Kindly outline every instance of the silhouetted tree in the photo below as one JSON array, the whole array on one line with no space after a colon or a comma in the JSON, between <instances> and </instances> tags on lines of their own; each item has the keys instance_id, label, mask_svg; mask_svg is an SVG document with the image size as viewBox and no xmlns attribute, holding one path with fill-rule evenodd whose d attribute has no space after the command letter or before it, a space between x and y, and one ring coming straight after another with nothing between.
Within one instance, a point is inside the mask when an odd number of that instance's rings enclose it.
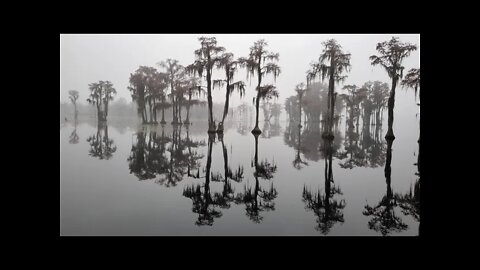
<instances>
[{"instance_id":1,"label":"silhouetted tree","mask_svg":"<svg viewBox=\"0 0 480 270\"><path fill-rule=\"evenodd\" d=\"M383 83L379 81L367 81L362 87L366 92L367 97L362 103L364 119L363 117L363 125L368 125L373 124L378 125L382 125L382 120L383 110L387 103L388 98L389 94L389 87L387 83ZM376 118L370 118L373 114Z\"/></svg>"},{"instance_id":2,"label":"silhouetted tree","mask_svg":"<svg viewBox=\"0 0 480 270\"><path fill-rule=\"evenodd\" d=\"M311 64L311 70L307 71L307 84L321 74L322 82L327 75L329 79L328 90L328 109L329 113L328 118L333 119L334 117L334 109L336 93L334 91L334 84L345 80L347 76L341 76L344 71L348 72L350 68L350 60L351 54L343 52L340 46L334 38L322 43L324 47L323 51L319 58L319 62ZM332 127L329 127L327 136L333 136ZM333 121L326 121L332 124L333 126Z\"/></svg>"},{"instance_id":3,"label":"silhouetted tree","mask_svg":"<svg viewBox=\"0 0 480 270\"><path fill-rule=\"evenodd\" d=\"M169 106L165 102L166 92L165 94L167 75L163 73L159 73L154 67L141 66L132 74L130 74L130 80L129 78L130 85L128 88L131 93L132 100L137 103L138 114L141 115L143 124L150 123L157 123L156 110L161 107L162 111L162 124L164 124L164 109ZM148 119L147 106L148 104L148 112L150 116L150 122Z\"/></svg>"},{"instance_id":4,"label":"silhouetted tree","mask_svg":"<svg viewBox=\"0 0 480 270\"><path fill-rule=\"evenodd\" d=\"M89 98L87 98L87 102L91 104L96 107L97 111L98 121L106 121L108 113L108 105L109 101L113 100L114 95L116 94L116 90L114 89L112 84L108 81L100 81L97 83L93 83L89 84L89 89L91 92Z\"/></svg>"},{"instance_id":5,"label":"silhouetted tree","mask_svg":"<svg viewBox=\"0 0 480 270\"><path fill-rule=\"evenodd\" d=\"M392 80L392 87L390 92L390 96L388 100L388 130L386 136L387 139L395 140L395 137L393 131L393 123L394 117L393 112L395 100L395 90L399 81L403 76L403 68L402 63L403 59L409 56L411 52L416 50L418 46L408 43L404 43L400 42L398 37L392 37L391 40L382 42L377 44L376 49L379 53L379 56L375 55L370 56L371 63L373 66L380 65L386 70L388 75Z\"/></svg>"},{"instance_id":6,"label":"silhouetted tree","mask_svg":"<svg viewBox=\"0 0 480 270\"><path fill-rule=\"evenodd\" d=\"M211 133L216 132L215 124L213 118L212 105L213 107L211 94L212 86L212 74L213 68L217 63L221 61L220 53L224 52L225 48L218 46L217 43L216 38L212 37L201 37L197 40L199 40L201 44L201 48L194 51L196 59L194 63L186 67L187 74L197 74L202 78L203 71L206 70L207 90L207 98L209 113L209 127L208 132Z\"/></svg>"},{"instance_id":7,"label":"silhouetted tree","mask_svg":"<svg viewBox=\"0 0 480 270\"><path fill-rule=\"evenodd\" d=\"M170 97L171 97L173 117L172 124L176 125L181 123L178 119L178 111L179 109L177 100L175 100L175 87L176 81L180 79L183 74L184 66L180 65L178 60L168 58L166 61L159 62L158 65L161 67L166 69L167 81L170 87Z\"/></svg>"},{"instance_id":8,"label":"silhouetted tree","mask_svg":"<svg viewBox=\"0 0 480 270\"><path fill-rule=\"evenodd\" d=\"M79 96L79 92L76 90L70 90L69 93L69 98L72 103L74 106L74 118L77 119L77 115L78 113L76 101L78 100Z\"/></svg>"},{"instance_id":9,"label":"silhouetted tree","mask_svg":"<svg viewBox=\"0 0 480 270\"><path fill-rule=\"evenodd\" d=\"M298 125L300 129L302 127L301 122L302 104L302 98L305 92L306 90L307 92L307 88L306 88L304 83L301 83L296 86L295 90L297 93L299 108L299 110L300 120Z\"/></svg>"},{"instance_id":10,"label":"silhouetted tree","mask_svg":"<svg viewBox=\"0 0 480 270\"><path fill-rule=\"evenodd\" d=\"M234 74L235 74L239 66L239 62L234 60L234 57L232 53L225 53L220 57L220 61L216 62L217 66L219 69L223 68L225 73L225 80L213 80L213 88L217 87L221 88L225 83L226 87L226 92L224 112L222 118L222 119L217 128L217 132L223 132L224 121L228 113L229 109L229 98L236 89L239 93L241 98L245 93L245 83L242 81L233 82L234 78Z\"/></svg>"},{"instance_id":11,"label":"silhouetted tree","mask_svg":"<svg viewBox=\"0 0 480 270\"><path fill-rule=\"evenodd\" d=\"M189 125L190 123L189 117L190 113L190 107L193 105L198 104L201 102L198 100L192 100L193 95L194 96L198 96L199 98L201 94L205 92L200 84L200 79L196 77L191 77L188 82L188 83L186 87L186 93L188 97L187 108L186 119L183 124Z\"/></svg>"},{"instance_id":12,"label":"silhouetted tree","mask_svg":"<svg viewBox=\"0 0 480 270\"><path fill-rule=\"evenodd\" d=\"M348 123L349 127L353 127L354 125L355 118L359 119L360 110L359 106L362 101L367 97L367 90L363 88L359 88L355 85L345 85L342 89L347 90L347 94L341 94L340 96L345 102L348 108L350 108L349 120Z\"/></svg>"},{"instance_id":13,"label":"silhouetted tree","mask_svg":"<svg viewBox=\"0 0 480 270\"><path fill-rule=\"evenodd\" d=\"M268 45L266 41L262 39L255 42L253 46L250 49L250 53L248 58L239 58L238 62L247 68L247 75L255 76L256 73L258 80L258 84L256 88L257 94L256 98L253 100L256 105L256 123L255 127L252 131L253 134L260 134L261 131L258 125L259 117L259 105L260 99L270 99L279 96L278 92L274 86L270 84L261 86L262 78L266 75L273 74L274 78L274 82L281 71L279 66L275 62L279 60L279 53L271 53L264 48Z\"/></svg>"}]
</instances>

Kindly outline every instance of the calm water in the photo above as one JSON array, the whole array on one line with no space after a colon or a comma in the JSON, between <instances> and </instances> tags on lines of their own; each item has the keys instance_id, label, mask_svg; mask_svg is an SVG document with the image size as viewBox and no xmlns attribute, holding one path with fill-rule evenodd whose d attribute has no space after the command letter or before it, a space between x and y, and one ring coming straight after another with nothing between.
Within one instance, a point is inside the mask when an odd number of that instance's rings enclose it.
<instances>
[{"instance_id":1,"label":"calm water","mask_svg":"<svg viewBox=\"0 0 480 270\"><path fill-rule=\"evenodd\" d=\"M411 102L396 107L394 129L396 138L391 149L391 179L388 187L385 171L387 145L384 138L386 131L386 113L383 128L373 126L364 129L361 121L358 128L348 129L344 112L337 126L333 143L330 147L321 137L321 123L303 123L300 131L297 123L291 123L287 120L273 121L269 124L259 123L263 133L256 139L250 132L254 124L250 121L231 120L222 137L209 142L206 123L197 122L174 130L169 123L165 126L119 125L109 121L108 126L97 127L95 121L63 124L60 131L61 162L60 166L61 224L61 235L326 235L330 236L345 235L419 235L419 219L409 195L419 177L415 174L418 150L419 120L416 116L418 109L412 98Z\"/></svg>"}]
</instances>

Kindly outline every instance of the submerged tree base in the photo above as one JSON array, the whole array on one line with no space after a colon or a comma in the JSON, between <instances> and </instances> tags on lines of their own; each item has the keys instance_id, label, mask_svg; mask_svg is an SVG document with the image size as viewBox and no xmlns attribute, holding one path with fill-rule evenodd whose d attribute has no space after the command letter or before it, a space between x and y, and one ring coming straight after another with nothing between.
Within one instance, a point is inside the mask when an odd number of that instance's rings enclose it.
<instances>
[{"instance_id":1,"label":"submerged tree base","mask_svg":"<svg viewBox=\"0 0 480 270\"><path fill-rule=\"evenodd\" d=\"M260 129L258 128L260 127L256 127L250 132L255 135L256 134L261 134L262 133Z\"/></svg>"},{"instance_id":2,"label":"submerged tree base","mask_svg":"<svg viewBox=\"0 0 480 270\"><path fill-rule=\"evenodd\" d=\"M393 130L390 129L390 131L389 129L385 137L385 138L388 142L388 140L392 140L392 142L395 138L394 133L393 135Z\"/></svg>"},{"instance_id":3,"label":"submerged tree base","mask_svg":"<svg viewBox=\"0 0 480 270\"><path fill-rule=\"evenodd\" d=\"M395 136L393 135L386 135L385 138L387 141L391 141L395 140Z\"/></svg>"}]
</instances>

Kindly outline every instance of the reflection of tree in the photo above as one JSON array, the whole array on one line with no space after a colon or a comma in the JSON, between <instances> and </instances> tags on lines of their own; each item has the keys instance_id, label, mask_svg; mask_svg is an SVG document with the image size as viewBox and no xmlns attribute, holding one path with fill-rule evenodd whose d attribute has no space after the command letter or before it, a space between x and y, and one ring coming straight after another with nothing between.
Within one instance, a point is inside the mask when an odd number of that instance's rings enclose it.
<instances>
[{"instance_id":1,"label":"reflection of tree","mask_svg":"<svg viewBox=\"0 0 480 270\"><path fill-rule=\"evenodd\" d=\"M275 206L274 200L278 194L277 190L273 186L272 182L268 190L260 186L259 179L260 178L268 180L273 178L273 176L277 169L276 165L266 160L259 163L258 160L258 138L259 134L254 134L255 140L255 156L252 162L252 167L255 166L254 178L255 178L255 188L244 186L244 192L236 195L235 200L235 204L245 204L247 216L255 223L260 223L263 218L259 213L263 211L275 211Z\"/></svg>"},{"instance_id":2,"label":"reflection of tree","mask_svg":"<svg viewBox=\"0 0 480 270\"><path fill-rule=\"evenodd\" d=\"M223 140L223 134L219 133L219 139L222 144L223 155L224 161L224 171L223 178L220 174L212 175L212 181L224 181L223 189L221 193L214 193L214 200L220 208L226 208L226 209L230 208L230 203L234 201L235 197L234 194L234 190L231 184L230 179L236 182L240 182L243 180L243 176L244 170L243 166L238 166L234 173L229 165L228 158L228 152Z\"/></svg>"},{"instance_id":3,"label":"reflection of tree","mask_svg":"<svg viewBox=\"0 0 480 270\"><path fill-rule=\"evenodd\" d=\"M97 128L97 133L87 138L87 141L90 145L89 155L100 159L104 159L108 160L112 157L117 148L114 143L113 139L109 139L108 134L108 125L104 122L99 122Z\"/></svg>"},{"instance_id":4,"label":"reflection of tree","mask_svg":"<svg viewBox=\"0 0 480 270\"><path fill-rule=\"evenodd\" d=\"M273 123L268 122L270 121L264 121L263 129L262 127L263 132L261 135L262 138L269 138L279 136L281 132L281 127L279 121L280 120L275 120L275 122Z\"/></svg>"},{"instance_id":5,"label":"reflection of tree","mask_svg":"<svg viewBox=\"0 0 480 270\"><path fill-rule=\"evenodd\" d=\"M210 189L211 166L212 158L212 148L215 138L215 134L210 132L209 136L208 147L208 154L207 159L205 179L205 183L203 187L203 192L200 184L188 186L183 190L183 196L191 199L193 203L192 212L199 214L198 219L195 224L198 226L207 225L212 226L215 218L218 218L222 216L222 213L216 209L218 202L211 196Z\"/></svg>"},{"instance_id":6,"label":"reflection of tree","mask_svg":"<svg viewBox=\"0 0 480 270\"><path fill-rule=\"evenodd\" d=\"M300 124L296 127L298 128L298 134L297 139L298 137L298 142L296 146L297 152L294 161L292 162L294 169L295 167L298 171L299 170L302 168L302 165L308 166L308 164L307 162L302 160L300 154L301 149L303 149L302 145L301 144L301 131L302 127Z\"/></svg>"},{"instance_id":7,"label":"reflection of tree","mask_svg":"<svg viewBox=\"0 0 480 270\"><path fill-rule=\"evenodd\" d=\"M361 143L361 147L364 154L369 167L374 168L381 166L384 166L385 162L385 142L383 139L381 126L377 125L378 126L364 126L361 137L362 138ZM373 130L373 138L371 133Z\"/></svg>"},{"instance_id":8,"label":"reflection of tree","mask_svg":"<svg viewBox=\"0 0 480 270\"><path fill-rule=\"evenodd\" d=\"M299 157L299 153L303 154L303 155L306 160L317 161L321 158L324 158L323 154L325 149L324 141L321 136L321 128L324 128L325 123L313 122L307 121L305 127L302 132L299 133L298 125L293 122L290 122L284 132L284 143L289 146L297 150L296 155L297 160ZM336 153L342 143L343 139L339 128L335 124L334 129L334 138L332 145L333 153Z\"/></svg>"},{"instance_id":9,"label":"reflection of tree","mask_svg":"<svg viewBox=\"0 0 480 270\"><path fill-rule=\"evenodd\" d=\"M79 141L79 137L77 133L77 119L75 116L74 125L74 129L71 134L69 138L69 143L72 144L77 144Z\"/></svg>"},{"instance_id":10,"label":"reflection of tree","mask_svg":"<svg viewBox=\"0 0 480 270\"><path fill-rule=\"evenodd\" d=\"M353 127L355 120L357 120L356 124L358 128L358 125L360 113L360 104L367 96L367 90L363 88L359 88L355 85L346 85L342 88L347 91L347 94L341 94L340 97L346 102L347 111L349 111L347 124L348 123L349 127Z\"/></svg>"},{"instance_id":11,"label":"reflection of tree","mask_svg":"<svg viewBox=\"0 0 480 270\"><path fill-rule=\"evenodd\" d=\"M366 205L363 214L366 216L371 216L372 218L368 223L368 227L373 230L378 231L384 236L385 236L393 232L400 232L407 229L408 225L403 222L400 217L395 215L395 207L399 206L397 202L399 195L394 195L391 186L391 169L392 147L393 139L387 139L387 153L385 169L385 174L387 186L387 191L380 202L374 207Z\"/></svg>"},{"instance_id":12,"label":"reflection of tree","mask_svg":"<svg viewBox=\"0 0 480 270\"><path fill-rule=\"evenodd\" d=\"M418 161L413 165L416 165L418 170L415 174L419 178L414 182L413 193L412 191L412 187L410 187L409 193L402 195L398 195L398 201L404 215L409 215L413 217L415 221L420 222L420 161L419 159L420 153L418 153Z\"/></svg>"},{"instance_id":13,"label":"reflection of tree","mask_svg":"<svg viewBox=\"0 0 480 270\"><path fill-rule=\"evenodd\" d=\"M171 140L165 137L163 127L162 129L162 135L158 137L156 131L145 132L141 131L137 132L136 137L137 139L136 144L132 145L131 153L127 160L129 164L130 173L132 173L140 180L154 179L157 175L165 172L168 165L168 160L165 154L166 143L167 143Z\"/></svg>"},{"instance_id":14,"label":"reflection of tree","mask_svg":"<svg viewBox=\"0 0 480 270\"><path fill-rule=\"evenodd\" d=\"M243 167L239 166L234 172L229 165L227 149L223 140L223 133L217 134L222 145L224 164L224 173L223 175L219 173L215 174L211 172L212 156L213 143L215 142L215 133L209 133L208 152L206 167L204 171L206 175L200 176L200 172L199 168L195 176L193 173L188 175L196 179L205 178L205 181L202 192L202 186L199 184L188 186L183 190L183 196L191 199L193 203L192 211L199 215L196 225L207 225L212 226L215 218L220 218L223 214L217 208L227 209L230 208L230 204L235 200L234 190L231 181L241 182L243 178ZM212 194L210 187L210 182L223 182L223 188L221 192L215 192Z\"/></svg>"},{"instance_id":15,"label":"reflection of tree","mask_svg":"<svg viewBox=\"0 0 480 270\"><path fill-rule=\"evenodd\" d=\"M188 176L193 176L191 172L199 169L200 166L199 161L205 156L200 154L192 148L196 148L200 146L205 146L205 141L194 141L190 139L189 132L189 125L187 125L186 132L187 136L186 139L186 143L188 151L187 164L187 172Z\"/></svg>"},{"instance_id":16,"label":"reflection of tree","mask_svg":"<svg viewBox=\"0 0 480 270\"><path fill-rule=\"evenodd\" d=\"M183 175L187 173L188 163L188 158L184 151L186 146L185 144L185 140L182 140L181 135L181 126L173 126L172 133L171 142L170 146L167 151L169 152L169 158L168 165L164 174L154 182L158 184L168 186L174 186L183 179Z\"/></svg>"},{"instance_id":17,"label":"reflection of tree","mask_svg":"<svg viewBox=\"0 0 480 270\"><path fill-rule=\"evenodd\" d=\"M317 221L318 225L314 228L322 233L322 234L327 235L332 227L338 222L344 223L344 219L342 211L346 204L343 199L338 201L334 198L336 194L342 195L340 188L332 184L333 182L332 160L333 154L333 143L331 139L325 139L323 151L325 156L325 194L321 195L320 189L317 193L312 193L309 189L304 186L302 195L303 201L306 205L306 210L312 210L317 217Z\"/></svg>"},{"instance_id":18,"label":"reflection of tree","mask_svg":"<svg viewBox=\"0 0 480 270\"><path fill-rule=\"evenodd\" d=\"M191 149L205 144L202 142L192 141L189 136L189 131L187 127L187 136L185 139L181 137L181 128L174 126L172 130L172 134L171 138L165 136L164 128L162 126L162 133L160 137L155 130L147 132L141 131L137 133L137 142L132 147L131 153L128 159L130 171L140 180L155 179L156 183L167 187L176 186L178 182L182 181L184 175L198 168L198 160L202 158L196 151Z\"/></svg>"},{"instance_id":19,"label":"reflection of tree","mask_svg":"<svg viewBox=\"0 0 480 270\"><path fill-rule=\"evenodd\" d=\"M411 187L409 193L403 195L398 195L398 199L399 205L402 210L403 215L408 215L412 216L418 223L420 220L420 179L416 179L413 190L413 193Z\"/></svg>"},{"instance_id":20,"label":"reflection of tree","mask_svg":"<svg viewBox=\"0 0 480 270\"><path fill-rule=\"evenodd\" d=\"M348 128L345 134L345 139L344 144L345 150L338 153L337 157L342 160L346 158L346 160L338 165L342 168L347 169L351 169L355 167L363 167L368 165L365 158L365 154L362 150L359 145L359 141L360 137L358 133L354 131L353 125L348 124ZM351 122L352 120L346 121Z\"/></svg>"}]
</instances>

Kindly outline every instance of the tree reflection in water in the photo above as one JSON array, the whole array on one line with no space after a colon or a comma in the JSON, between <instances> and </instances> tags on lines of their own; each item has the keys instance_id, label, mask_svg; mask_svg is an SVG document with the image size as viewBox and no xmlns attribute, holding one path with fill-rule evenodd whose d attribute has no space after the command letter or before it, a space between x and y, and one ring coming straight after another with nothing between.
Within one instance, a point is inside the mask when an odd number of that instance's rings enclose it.
<instances>
[{"instance_id":1,"label":"tree reflection in water","mask_svg":"<svg viewBox=\"0 0 480 270\"><path fill-rule=\"evenodd\" d=\"M276 172L277 168L274 162L270 163L267 159L259 163L258 160L258 134L254 134L255 142L255 155L251 165L255 168L254 176L255 180L255 188L244 186L244 192L236 195L235 200L235 204L245 204L246 208L246 214L254 223L259 223L263 220L263 216L261 216L261 211L275 211L275 206L274 199L277 197L278 193L271 182L269 189L265 189L260 185L259 178L267 180L271 180Z\"/></svg>"},{"instance_id":2,"label":"tree reflection in water","mask_svg":"<svg viewBox=\"0 0 480 270\"><path fill-rule=\"evenodd\" d=\"M108 132L108 126L106 122L98 122L97 128L97 132L89 137L86 140L90 145L89 155L96 158L108 160L112 158L113 154L117 149L114 143L114 139L109 139Z\"/></svg>"},{"instance_id":3,"label":"tree reflection in water","mask_svg":"<svg viewBox=\"0 0 480 270\"><path fill-rule=\"evenodd\" d=\"M209 133L208 146L207 162L206 167L206 171L205 176L201 177L200 176L197 178L201 178L205 177L205 181L202 193L202 188L200 184L195 185L193 184L184 188L183 192L183 196L191 199L193 203L192 212L197 213L199 217L195 223L198 227L204 225L212 226L215 218L218 218L222 216L222 213L216 209L217 205L216 201L212 197L210 193L211 164L212 162L212 150L213 144L215 140L215 133Z\"/></svg>"},{"instance_id":4,"label":"tree reflection in water","mask_svg":"<svg viewBox=\"0 0 480 270\"><path fill-rule=\"evenodd\" d=\"M366 216L370 216L371 218L368 224L369 229L379 232L384 236L385 236L393 232L401 232L408 229L408 225L404 223L400 217L396 215L395 208L399 206L398 201L399 197L398 195L394 195L391 186L391 168L392 148L393 140L388 138L387 143L387 153L385 169L385 173L387 188L386 195L384 195L381 201L376 206L372 207L367 204L363 213Z\"/></svg>"},{"instance_id":5,"label":"tree reflection in water","mask_svg":"<svg viewBox=\"0 0 480 270\"><path fill-rule=\"evenodd\" d=\"M325 157L325 194L322 195L320 191L314 193L304 186L302 194L302 200L306 205L306 210L312 210L317 217L317 226L314 228L326 236L329 233L331 228L338 222L344 223L344 218L342 210L346 205L344 198L339 201L335 198L335 194L343 195L339 187L334 185L332 164L333 154L333 140L329 138L324 138L324 146L322 147Z\"/></svg>"},{"instance_id":6,"label":"tree reflection in water","mask_svg":"<svg viewBox=\"0 0 480 270\"><path fill-rule=\"evenodd\" d=\"M70 135L69 139L69 143L72 144L78 144L79 140L79 137L77 133L77 116L75 113L74 124L74 129Z\"/></svg>"},{"instance_id":7,"label":"tree reflection in water","mask_svg":"<svg viewBox=\"0 0 480 270\"><path fill-rule=\"evenodd\" d=\"M211 172L213 143L214 145L216 133L209 133L207 160L205 171L204 169L205 175L201 176L199 168L196 175L192 174L188 175L196 179L205 178L202 192L202 186L199 184L193 184L186 187L183 191L183 196L191 199L193 204L192 211L199 215L195 224L199 226L205 225L212 226L215 218L219 218L223 215L218 208L225 209L230 208L231 203L235 201L235 196L233 187L231 181L237 182L241 182L243 178L243 167L239 166L234 172L229 165L227 148L223 140L223 134L219 132L218 137L222 145L224 164L224 174ZM210 182L223 182L223 187L221 192L211 192Z\"/></svg>"},{"instance_id":8,"label":"tree reflection in water","mask_svg":"<svg viewBox=\"0 0 480 270\"><path fill-rule=\"evenodd\" d=\"M130 172L134 174L139 180L155 179L155 183L167 187L176 186L183 178L185 174L190 174L191 170L199 169L198 161L204 156L198 154L194 149L205 144L203 141L194 141L190 139L188 125L186 129L186 138L182 138L181 126L173 126L171 137L166 137L164 128L162 125L161 136L158 135L156 129L146 131L144 126L136 135L137 141L132 145L132 149L128 159Z\"/></svg>"}]
</instances>

